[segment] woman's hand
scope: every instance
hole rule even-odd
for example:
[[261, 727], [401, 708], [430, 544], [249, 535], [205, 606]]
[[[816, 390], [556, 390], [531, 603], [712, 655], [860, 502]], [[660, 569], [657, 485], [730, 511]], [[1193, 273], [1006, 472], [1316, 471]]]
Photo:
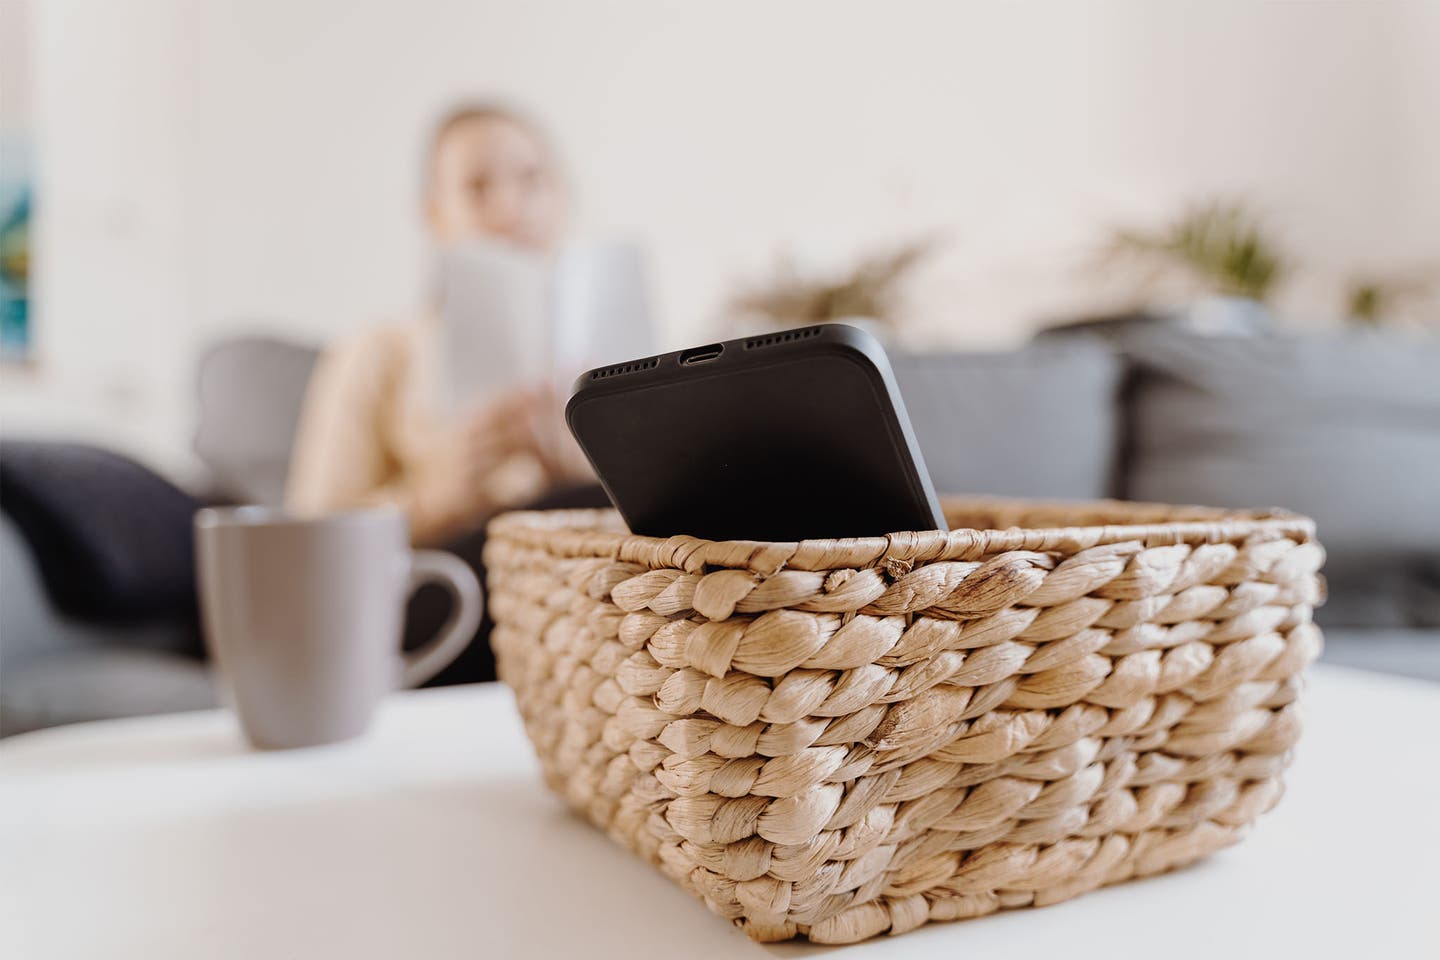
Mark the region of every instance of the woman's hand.
[[516, 455], [529, 454], [539, 459], [536, 437], [532, 424], [541, 401], [536, 390], [521, 388], [505, 393], [477, 408], [450, 430], [433, 441], [422, 468], [423, 476], [420, 492], [429, 515], [443, 518], [443, 526], [458, 530], [482, 520], [503, 505], [494, 488], [496, 472]]
[[573, 486], [596, 481], [594, 471], [567, 428], [564, 417], [564, 400], [553, 388], [544, 387], [532, 393], [533, 402], [528, 411], [530, 428], [532, 435], [532, 451], [545, 471], [548, 483], [553, 487]]

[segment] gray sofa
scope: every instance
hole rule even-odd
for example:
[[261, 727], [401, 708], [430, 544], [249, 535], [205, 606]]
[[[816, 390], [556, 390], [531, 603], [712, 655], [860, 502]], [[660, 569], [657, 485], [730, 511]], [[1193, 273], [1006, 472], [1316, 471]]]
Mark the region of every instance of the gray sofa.
[[[9, 515], [0, 514], [0, 737], [68, 722], [207, 708], [216, 704], [216, 694], [206, 662], [196, 656], [182, 625], [167, 621], [124, 624], [83, 619], [64, 613], [48, 595], [28, 543]], [[312, 346], [271, 338], [248, 337], [222, 342], [205, 351], [198, 366], [197, 395], [199, 417], [193, 445], [210, 478], [201, 496], [208, 501], [277, 504], [281, 501], [290, 450], [306, 388], [318, 351]]]
[[1117, 338], [1057, 336], [1010, 354], [895, 357], [896, 372], [933, 479], [940, 490], [1071, 499], [1101, 497], [1239, 507], [1280, 506], [1314, 517], [1327, 557], [1328, 602], [1316, 612], [1326, 636], [1325, 660], [1440, 681], [1440, 338], [1365, 331], [1325, 337], [1206, 337], [1143, 326]]
[[[935, 484], [940, 491], [1067, 499], [1115, 497], [1225, 506], [1283, 506], [1314, 516], [1329, 554], [1330, 601], [1317, 615], [1326, 628], [1328, 660], [1440, 681], [1440, 341], [1368, 333], [1329, 338], [1199, 337], [1141, 329], [1115, 344], [1088, 337], [1054, 338], [1008, 354], [896, 355], [896, 373]], [[45, 596], [24, 543], [8, 521], [0, 525], [0, 734], [77, 720], [200, 707], [214, 702], [205, 666], [143, 631], [76, 622], [59, 615]], [[210, 469], [215, 491], [226, 499], [274, 503], [280, 496], [300, 404], [315, 356], [314, 349], [277, 340], [245, 339], [219, 344], [200, 362], [198, 453]]]

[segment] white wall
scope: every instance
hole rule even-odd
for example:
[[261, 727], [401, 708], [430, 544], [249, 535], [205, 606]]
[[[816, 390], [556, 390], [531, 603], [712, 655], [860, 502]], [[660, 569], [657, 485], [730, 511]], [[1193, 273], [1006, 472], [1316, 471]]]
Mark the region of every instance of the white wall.
[[416, 0], [400, 3], [353, 0], [38, 0], [32, 13], [43, 201], [38, 255], [41, 373], [8, 381], [0, 395], [7, 428], [99, 432], [171, 465], [185, 465], [193, 352], [210, 337], [257, 324], [311, 338], [330, 337], [415, 301], [425, 255], [415, 216], [419, 150], [432, 118], [457, 96], [497, 94], [528, 106], [551, 126], [575, 173], [581, 233], [634, 236], [648, 247], [669, 342], [708, 335], [734, 283], [769, 274], [779, 253], [822, 267], [921, 233], [942, 231], [949, 244], [915, 280], [907, 313], [916, 343], [1015, 343], [1043, 320], [1115, 303], [1116, 292], [1094, 268], [1093, 249], [1109, 225], [1171, 214], [1183, 201], [1218, 192], [1251, 196], [1315, 270], [1292, 285], [1287, 302], [1302, 315], [1322, 312], [1345, 274], [1359, 266], [1403, 266], [1440, 255], [1439, 224], [1440, 5], [1419, 3], [1106, 2], [990, 3], [729, 2]]
[[191, 357], [192, 287], [186, 252], [188, 205], [193, 183], [186, 130], [185, 44], [175, 2], [126, 5], [97, 3], [29, 3], [27, 34], [5, 31], [0, 56], [30, 61], [29, 113], [36, 137], [37, 188], [32, 283], [32, 331], [36, 354], [30, 369], [4, 372], [0, 397], [0, 424], [7, 433], [60, 433], [97, 439], [175, 468], [185, 468], [190, 414], [183, 402]]

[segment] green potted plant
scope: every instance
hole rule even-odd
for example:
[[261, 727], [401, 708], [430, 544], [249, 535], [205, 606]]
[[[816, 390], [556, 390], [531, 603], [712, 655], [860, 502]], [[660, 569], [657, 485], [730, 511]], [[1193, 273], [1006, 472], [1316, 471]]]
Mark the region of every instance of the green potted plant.
[[1280, 281], [1290, 272], [1291, 265], [1257, 215], [1239, 201], [1210, 199], [1190, 206], [1171, 222], [1155, 230], [1122, 229], [1115, 232], [1107, 248], [1111, 261], [1138, 262], [1150, 271], [1146, 282], [1152, 284], [1164, 275], [1179, 275], [1201, 290], [1203, 296], [1182, 310], [1179, 319], [1186, 327], [1209, 332], [1255, 332], [1270, 325], [1268, 305]]
[[846, 321], [863, 325], [884, 338], [897, 327], [900, 284], [934, 247], [934, 240], [927, 238], [911, 242], [896, 249], [865, 256], [845, 273], [830, 277], [802, 276], [791, 261], [785, 261], [773, 279], [741, 292], [731, 302], [731, 311], [744, 325], [763, 328], [786, 328], [826, 322]]
[[1353, 277], [1346, 286], [1344, 310], [1347, 322], [1355, 326], [1376, 327], [1391, 322], [1408, 308], [1417, 305], [1433, 292], [1436, 284], [1436, 271], [1414, 271], [1408, 274], [1383, 276], [1367, 275]]

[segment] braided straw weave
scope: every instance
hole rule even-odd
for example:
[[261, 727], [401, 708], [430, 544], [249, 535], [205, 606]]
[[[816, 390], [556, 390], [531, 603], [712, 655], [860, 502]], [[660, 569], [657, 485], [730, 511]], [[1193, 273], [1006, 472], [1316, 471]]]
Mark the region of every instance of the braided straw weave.
[[589, 819], [646, 858], [755, 939], [844, 943], [1014, 907], [1048, 905], [1094, 888], [1189, 863], [1235, 841], [1281, 794], [1280, 776], [1299, 731], [1294, 707], [1302, 669], [1319, 653], [1321, 638], [1311, 619], [1323, 554], [1305, 517], [1120, 503], [1051, 505], [977, 501], [947, 505], [953, 529], [789, 544], [632, 537], [611, 511], [512, 512], [493, 521], [485, 553], [501, 675], [513, 688], [549, 785]]

